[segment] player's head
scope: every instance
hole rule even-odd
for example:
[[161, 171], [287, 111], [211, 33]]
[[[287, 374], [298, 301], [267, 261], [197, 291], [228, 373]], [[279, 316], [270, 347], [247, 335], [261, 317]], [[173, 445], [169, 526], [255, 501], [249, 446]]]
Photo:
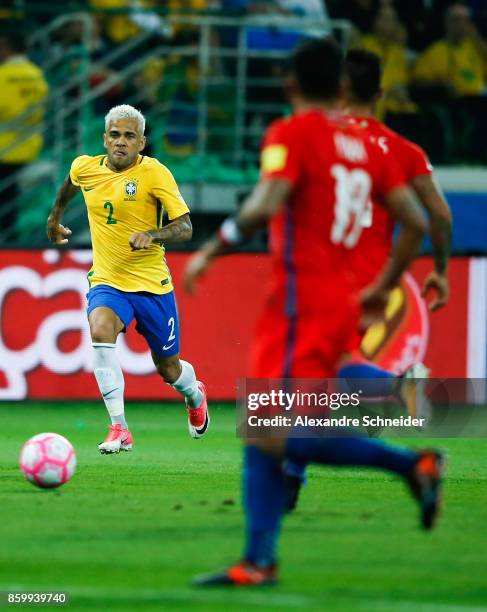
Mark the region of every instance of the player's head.
[[146, 141], [144, 136], [145, 126], [145, 119], [141, 112], [129, 105], [121, 105], [113, 108], [106, 114], [105, 121], [104, 146], [106, 147], [109, 165], [118, 170], [123, 170], [133, 165], [138, 155], [143, 150]]
[[366, 50], [359, 49], [349, 51], [346, 56], [345, 63], [345, 73], [347, 84], [347, 102], [354, 103], [371, 105], [375, 103], [381, 94], [381, 65], [380, 58], [375, 54]]
[[290, 77], [287, 88], [291, 103], [297, 95], [306, 101], [315, 102], [330, 102], [336, 100], [340, 94], [343, 62], [343, 56], [338, 43], [332, 36], [321, 39], [312, 39], [300, 44], [291, 57], [290, 70]]

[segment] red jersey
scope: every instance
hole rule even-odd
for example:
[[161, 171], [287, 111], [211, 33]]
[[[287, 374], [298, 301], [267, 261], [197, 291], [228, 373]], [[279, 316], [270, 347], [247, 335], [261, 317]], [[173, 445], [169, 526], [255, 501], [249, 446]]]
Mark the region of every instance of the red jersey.
[[[360, 237], [358, 247], [352, 254], [353, 262], [360, 288], [370, 285], [381, 271], [391, 253], [394, 225], [394, 221], [386, 210], [379, 204], [380, 200], [372, 199], [373, 203], [370, 209], [370, 216], [365, 218], [365, 227]], [[373, 118], [356, 116], [349, 116], [350, 123], [364, 129], [378, 145], [382, 150], [385, 156], [393, 156], [404, 175], [405, 182], [409, 183], [416, 177], [422, 175], [431, 175], [433, 169], [424, 150], [417, 145], [401, 136]]]
[[370, 214], [370, 199], [381, 202], [389, 192], [405, 183], [404, 178], [392, 156], [385, 156], [380, 147], [369, 137], [367, 132], [351, 124], [346, 117], [317, 110], [310, 110], [273, 123], [267, 131], [263, 146], [261, 167], [263, 178], [285, 178], [292, 184], [292, 193], [280, 212], [273, 217], [270, 223], [270, 250], [274, 265], [270, 291], [271, 303], [288, 316], [311, 311], [329, 311], [350, 298], [356, 287], [351, 255], [357, 247], [364, 225], [364, 218]]

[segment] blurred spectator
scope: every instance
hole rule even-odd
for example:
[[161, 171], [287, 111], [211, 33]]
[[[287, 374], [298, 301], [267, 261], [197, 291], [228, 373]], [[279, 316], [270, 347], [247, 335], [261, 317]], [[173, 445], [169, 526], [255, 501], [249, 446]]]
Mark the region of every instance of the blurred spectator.
[[[123, 92], [122, 80], [117, 78], [117, 70], [104, 64], [104, 59], [113, 47], [108, 42], [102, 35], [100, 20], [94, 16], [87, 13], [73, 13], [72, 20], [63, 26], [58, 37], [58, 43], [50, 49], [52, 56], [65, 60], [59, 66], [54, 83], [65, 83], [72, 77], [81, 73], [83, 68], [81, 62], [88, 59], [92, 66], [89, 77], [89, 84], [91, 88], [95, 88], [111, 78], [114, 83], [101, 97], [97, 97], [94, 102], [94, 109], [96, 114], [104, 114], [113, 106], [122, 103], [121, 96]], [[76, 85], [67, 92], [69, 97], [76, 98], [80, 95], [79, 86]]]
[[[186, 29], [177, 34], [174, 40], [174, 52], [161, 57], [153, 57], [147, 61], [136, 80], [136, 88], [144, 93], [143, 107], [150, 111], [160, 112], [153, 140], [156, 147], [162, 147], [165, 154], [182, 157], [196, 152], [198, 143], [198, 104], [201, 98], [201, 84], [202, 74], [198, 52], [198, 32]], [[215, 53], [210, 52], [210, 60], [206, 76], [209, 80], [205, 90], [205, 95], [207, 108], [208, 132], [205, 136], [208, 150], [227, 148], [227, 132], [234, 123], [234, 110], [235, 93], [234, 84], [222, 76], [222, 67]], [[218, 44], [218, 38], [212, 30], [210, 42], [211, 48]], [[193, 50], [191, 54], [180, 54], [176, 47], [183, 47], [187, 51]]]
[[89, 0], [90, 6], [96, 10], [107, 11], [107, 14], [100, 13], [103, 23], [105, 33], [110, 41], [115, 44], [123, 43], [131, 38], [139, 35], [144, 31], [149, 31], [164, 37], [170, 36], [170, 31], [161, 16], [149, 9], [157, 8], [158, 3], [157, 0]]
[[19, 32], [0, 32], [0, 206], [0, 226], [10, 239], [15, 237], [16, 210], [15, 201], [18, 194], [18, 174], [23, 167], [37, 158], [43, 146], [42, 124], [44, 113], [44, 103], [48, 94], [48, 87], [41, 69], [30, 61], [24, 53], [25, 49], [23, 37]]
[[197, 47], [193, 56], [180, 55], [175, 53], [163, 58], [151, 58], [145, 65], [142, 72], [136, 80], [137, 88], [145, 93], [144, 107], [155, 108], [162, 111], [165, 118], [164, 126], [160, 118], [157, 123], [159, 134], [155, 136], [157, 147], [162, 145], [167, 154], [182, 156], [188, 155], [196, 151], [198, 136], [197, 132], [198, 114], [197, 106], [200, 77], [200, 72], [197, 53]]
[[415, 95], [424, 109], [433, 113], [442, 125], [442, 148], [444, 155], [443, 161], [448, 163], [459, 162], [487, 162], [487, 151], [485, 144], [487, 137], [486, 89], [487, 79], [487, 43], [481, 36], [472, 20], [469, 8], [465, 5], [456, 3], [449, 7], [445, 15], [445, 37], [433, 44], [418, 58], [414, 71]]
[[458, 95], [473, 95], [482, 93], [486, 87], [487, 67], [487, 44], [480, 35], [472, 21], [468, 7], [461, 4], [454, 4], [448, 10], [445, 16], [445, 37], [432, 45], [419, 57], [414, 70], [414, 77], [416, 81], [426, 85], [441, 86], [446, 88]]
[[[87, 13], [71, 13], [71, 19], [68, 23], [64, 23], [56, 32], [56, 36], [57, 42], [49, 48], [49, 58], [68, 58], [79, 56], [81, 49], [89, 54], [90, 60], [94, 62], [101, 60], [109, 51], [111, 47], [106, 39], [102, 36], [100, 21], [94, 16]], [[71, 68], [70, 72], [74, 72]]]
[[[438, 21], [441, 25], [441, 17], [451, 0], [327, 0], [330, 16], [334, 19], [345, 19], [351, 22], [355, 30], [362, 34], [368, 34], [373, 30], [374, 20], [378, 12], [383, 8], [394, 7], [401, 23], [407, 30], [408, 47], [417, 51], [423, 50], [427, 45], [437, 38], [442, 33], [438, 29]], [[482, 3], [486, 0], [477, 0]]]
[[[166, 0], [166, 8], [169, 15], [188, 15], [202, 13], [220, 8], [220, 4], [219, 0]], [[171, 39], [178, 44], [177, 39], [183, 36], [192, 36], [198, 29], [198, 25], [192, 24], [187, 24], [177, 21], [168, 21], [168, 29]], [[211, 36], [213, 37], [217, 36], [216, 32], [212, 31]], [[213, 40], [210, 44], [214, 44]]]
[[384, 95], [377, 109], [378, 119], [383, 120], [389, 114], [415, 113], [416, 109], [408, 94], [409, 73], [406, 44], [407, 35], [405, 29], [399, 21], [395, 9], [389, 5], [380, 9], [374, 20], [372, 34], [360, 37], [355, 46], [369, 50], [380, 57], [383, 68], [382, 86]]

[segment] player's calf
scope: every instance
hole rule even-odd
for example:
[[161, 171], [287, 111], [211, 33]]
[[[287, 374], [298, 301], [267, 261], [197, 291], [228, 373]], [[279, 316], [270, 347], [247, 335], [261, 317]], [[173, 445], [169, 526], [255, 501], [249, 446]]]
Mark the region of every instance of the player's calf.
[[206, 392], [204, 384], [196, 379], [196, 375], [193, 366], [188, 362], [179, 359], [179, 355], [175, 355], [169, 358], [158, 357], [153, 352], [153, 359], [159, 373], [164, 379], [169, 384], [184, 397], [188, 418], [188, 428], [190, 436], [196, 439], [200, 438], [207, 432], [210, 422], [210, 418], [207, 403]]
[[291, 513], [296, 509], [302, 487], [306, 484], [307, 480], [306, 475], [306, 465], [286, 460], [283, 465], [283, 479], [285, 498], [285, 509], [287, 513]]

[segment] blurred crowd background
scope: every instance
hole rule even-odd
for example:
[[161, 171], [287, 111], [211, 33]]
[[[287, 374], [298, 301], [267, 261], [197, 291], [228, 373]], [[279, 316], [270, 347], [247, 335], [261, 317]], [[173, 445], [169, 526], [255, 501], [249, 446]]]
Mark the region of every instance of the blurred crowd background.
[[[0, 245], [45, 245], [44, 224], [55, 193], [75, 155], [102, 153], [103, 115], [114, 105], [129, 102], [147, 114], [148, 154], [156, 156], [172, 169], [199, 220], [199, 238], [211, 231], [223, 215], [234, 209], [257, 176], [259, 146], [264, 129], [271, 120], [289, 112], [281, 89], [287, 55], [301, 38], [333, 33], [345, 48], [362, 47], [377, 53], [383, 61], [383, 97], [377, 107], [377, 118], [424, 147], [435, 165], [483, 167], [487, 162], [487, 1], [477, 0], [462, 3], [443, 0], [71, 0], [48, 2], [35, 0], [2, 0], [0, 13]], [[89, 239], [81, 200], [66, 215], [76, 230], [74, 244], [87, 244]]]

